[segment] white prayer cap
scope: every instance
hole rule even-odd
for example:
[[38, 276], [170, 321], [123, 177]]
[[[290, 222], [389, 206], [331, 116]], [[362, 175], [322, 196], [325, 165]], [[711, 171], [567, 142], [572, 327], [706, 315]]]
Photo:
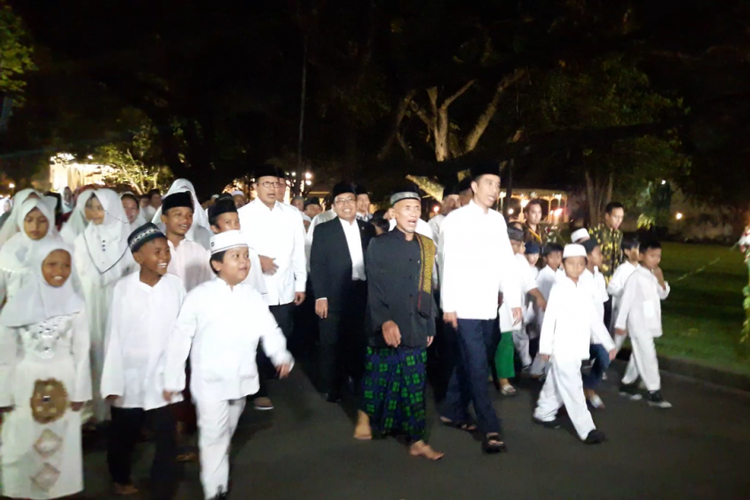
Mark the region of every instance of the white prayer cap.
[[563, 255], [563, 259], [571, 257], [587, 257], [586, 251], [583, 245], [577, 244], [567, 244], [564, 248]]
[[241, 232], [237, 230], [231, 230], [217, 234], [215, 234], [210, 241], [210, 245], [211, 255], [228, 250], [229, 249], [242, 246], [249, 246], [243, 237]]
[[573, 243], [577, 243], [581, 241], [581, 240], [588, 239], [590, 238], [590, 234], [588, 232], [586, 228], [580, 228], [572, 233], [571, 235], [571, 239]]
[[233, 196], [241, 196], [245, 197], [245, 193], [239, 190], [235, 190], [231, 192], [232, 197]]
[[213, 194], [211, 197], [212, 200], [218, 199], [221, 196], [218, 194]]

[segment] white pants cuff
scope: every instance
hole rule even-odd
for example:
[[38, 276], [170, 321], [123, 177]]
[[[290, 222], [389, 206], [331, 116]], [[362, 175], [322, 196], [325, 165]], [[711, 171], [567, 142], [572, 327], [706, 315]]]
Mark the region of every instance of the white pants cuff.
[[581, 361], [558, 361], [552, 358], [548, 374], [538, 400], [537, 406], [534, 412], [534, 417], [543, 421], [553, 421], [560, 407], [564, 405], [570, 419], [573, 424], [580, 439], [584, 440], [592, 430], [596, 428], [587, 406], [583, 390], [581, 371]]

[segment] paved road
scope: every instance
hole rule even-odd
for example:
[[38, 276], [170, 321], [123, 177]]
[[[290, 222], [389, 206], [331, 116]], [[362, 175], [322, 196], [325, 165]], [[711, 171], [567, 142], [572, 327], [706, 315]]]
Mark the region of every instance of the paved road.
[[[719, 499], [750, 498], [750, 396], [670, 375], [663, 376], [664, 394], [675, 406], [670, 411], [651, 409], [643, 402], [630, 402], [617, 396], [615, 380], [620, 380], [615, 366], [601, 393], [608, 408], [593, 415], [598, 427], [608, 435], [609, 442], [591, 448], [580, 443], [569, 428], [553, 431], [532, 424], [530, 419], [535, 397], [535, 383], [529, 381], [516, 399], [495, 398], [495, 405], [504, 418], [510, 453], [498, 456], [481, 455], [479, 445], [469, 435], [437, 425], [434, 409], [430, 410], [432, 444], [447, 454], [441, 462], [433, 463], [408, 457], [405, 448], [392, 439], [358, 443], [351, 438], [353, 417], [340, 406], [322, 402], [303, 372], [297, 371], [291, 379], [274, 383], [270, 390], [277, 407], [272, 413], [247, 410], [235, 437], [232, 499], [368, 500], [597, 498]], [[103, 450], [86, 453], [86, 498], [107, 498], [108, 481]], [[177, 495], [178, 499], [202, 499], [196, 463], [188, 466]], [[143, 444], [137, 470], [141, 478], [147, 474], [150, 447]]]

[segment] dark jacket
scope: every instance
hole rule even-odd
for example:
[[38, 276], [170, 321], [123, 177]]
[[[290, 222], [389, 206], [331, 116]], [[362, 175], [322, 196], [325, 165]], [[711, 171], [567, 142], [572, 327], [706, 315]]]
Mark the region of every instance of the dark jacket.
[[[420, 244], [415, 240], [407, 241], [403, 232], [397, 228], [374, 239], [369, 246], [366, 257], [366, 263], [368, 286], [368, 342], [371, 347], [382, 347], [386, 345], [382, 333], [382, 325], [391, 319], [398, 325], [401, 335], [401, 347], [426, 347], [428, 338], [434, 336], [436, 331], [435, 318], [437, 310], [432, 289], [422, 299], [430, 301], [429, 315], [419, 311], [418, 302], [420, 294], [420, 276], [422, 265]], [[429, 265], [429, 280], [434, 284], [433, 274], [434, 265]], [[434, 244], [426, 237], [433, 252], [429, 259], [434, 263]]]
[[[316, 298], [327, 298], [329, 311], [340, 311], [346, 308], [347, 298], [351, 293], [352, 283], [352, 263], [345, 234], [340, 219], [336, 218], [315, 227], [310, 257], [310, 272], [314, 294]], [[375, 229], [371, 224], [356, 220], [359, 227], [364, 257], [371, 239], [375, 237]]]

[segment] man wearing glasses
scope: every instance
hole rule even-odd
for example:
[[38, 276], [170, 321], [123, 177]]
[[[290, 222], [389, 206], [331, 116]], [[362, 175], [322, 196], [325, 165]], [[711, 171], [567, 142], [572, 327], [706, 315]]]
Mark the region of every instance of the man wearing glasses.
[[[258, 253], [268, 293], [265, 296], [270, 310], [288, 340], [293, 330], [294, 308], [304, 302], [307, 276], [305, 250], [305, 230], [299, 211], [277, 199], [279, 184], [283, 181], [284, 173], [272, 165], [263, 165], [256, 170], [254, 188], [258, 196], [251, 202], [238, 210], [242, 232], [247, 239], [249, 247]], [[261, 378], [261, 388], [254, 401], [257, 410], [273, 410], [273, 405], [267, 394], [264, 382], [264, 366], [267, 370], [270, 364], [260, 348], [258, 364]]]
[[364, 255], [371, 239], [376, 236], [373, 225], [357, 219], [357, 196], [353, 187], [349, 184], [339, 183], [332, 189], [333, 207], [337, 215], [336, 219], [320, 224], [314, 228], [315, 234], [312, 245], [310, 259], [311, 278], [316, 297], [315, 310], [319, 318], [320, 336], [320, 388], [328, 402], [340, 401], [343, 384], [348, 374], [352, 379], [355, 392], [359, 390], [364, 366], [365, 344], [364, 324], [367, 299], [367, 287]]

